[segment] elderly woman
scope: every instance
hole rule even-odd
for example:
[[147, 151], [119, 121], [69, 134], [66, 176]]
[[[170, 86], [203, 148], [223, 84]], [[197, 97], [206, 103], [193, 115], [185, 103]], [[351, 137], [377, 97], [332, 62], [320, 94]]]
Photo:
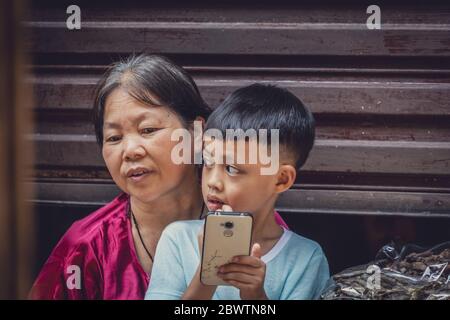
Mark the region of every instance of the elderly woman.
[[[123, 192], [108, 204], [72, 225], [59, 242], [44, 265], [30, 292], [31, 299], [143, 299], [150, 280], [154, 252], [163, 229], [169, 224], [177, 220], [198, 219], [204, 211], [198, 171], [194, 164], [175, 164], [171, 159], [172, 148], [179, 142], [171, 140], [172, 131], [182, 128], [193, 131], [193, 122], [197, 120], [204, 121], [211, 111], [201, 97], [194, 81], [183, 69], [164, 57], [153, 55], [141, 55], [131, 57], [110, 67], [99, 84], [93, 109], [96, 135], [107, 167], [114, 181]], [[277, 223], [284, 223], [277, 215]]]

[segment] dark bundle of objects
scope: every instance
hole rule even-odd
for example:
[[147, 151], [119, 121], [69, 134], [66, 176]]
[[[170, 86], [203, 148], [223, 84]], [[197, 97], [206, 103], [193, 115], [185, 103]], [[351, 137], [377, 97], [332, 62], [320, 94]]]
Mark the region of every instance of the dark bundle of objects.
[[333, 276], [328, 287], [320, 297], [326, 300], [443, 300], [450, 300], [450, 242], [446, 242], [428, 249], [413, 245], [408, 245], [398, 248], [393, 244], [384, 246], [378, 253], [374, 261], [365, 265], [349, 268]]

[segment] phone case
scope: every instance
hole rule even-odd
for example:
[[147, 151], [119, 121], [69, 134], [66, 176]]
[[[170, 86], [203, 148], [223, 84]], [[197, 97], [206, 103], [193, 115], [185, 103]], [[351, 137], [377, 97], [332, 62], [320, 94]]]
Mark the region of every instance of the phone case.
[[248, 213], [232, 212], [210, 212], [206, 217], [204, 228], [204, 235], [202, 252], [201, 271], [201, 283], [208, 285], [229, 285], [216, 275], [219, 267], [230, 262], [233, 257], [239, 255], [249, 255], [252, 235], [253, 219], [252, 215]]

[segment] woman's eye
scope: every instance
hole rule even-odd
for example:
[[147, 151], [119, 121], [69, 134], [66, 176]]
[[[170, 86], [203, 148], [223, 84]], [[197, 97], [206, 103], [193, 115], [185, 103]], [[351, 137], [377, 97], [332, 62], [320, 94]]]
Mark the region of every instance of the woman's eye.
[[236, 168], [232, 166], [228, 165], [226, 165], [225, 169], [227, 173], [229, 173], [231, 175], [235, 175], [239, 173], [239, 170]]
[[121, 138], [121, 136], [111, 136], [110, 138], [109, 136], [106, 140], [106, 142], [116, 142], [120, 140]]
[[144, 134], [150, 134], [158, 130], [159, 129], [153, 128], [145, 128], [140, 131]]

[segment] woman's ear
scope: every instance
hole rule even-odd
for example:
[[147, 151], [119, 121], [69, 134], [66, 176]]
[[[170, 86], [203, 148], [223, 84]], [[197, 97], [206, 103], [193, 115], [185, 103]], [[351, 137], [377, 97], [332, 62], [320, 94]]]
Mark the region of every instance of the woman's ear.
[[277, 176], [276, 191], [277, 193], [281, 193], [289, 189], [294, 183], [296, 179], [296, 174], [297, 172], [295, 168], [291, 165], [282, 165], [279, 169]]

